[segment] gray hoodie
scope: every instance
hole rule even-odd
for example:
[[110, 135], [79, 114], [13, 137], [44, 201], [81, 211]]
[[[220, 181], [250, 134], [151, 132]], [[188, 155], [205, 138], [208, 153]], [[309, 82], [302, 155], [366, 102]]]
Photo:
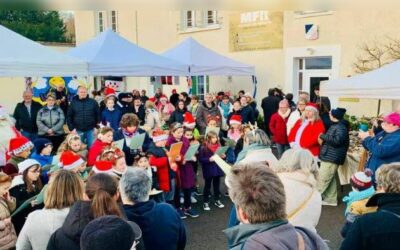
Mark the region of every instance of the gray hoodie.
[[305, 249], [310, 250], [322, 250], [329, 249], [328, 247], [321, 237], [305, 228], [295, 227], [285, 220], [279, 220], [273, 222], [257, 224], [242, 224], [225, 230], [224, 232], [228, 238], [230, 244], [229, 249], [234, 250], [244, 249], [246, 250], [277, 249], [282, 250], [287, 249], [293, 250], [298, 249], [298, 238], [296, 232], [300, 233], [304, 241]]

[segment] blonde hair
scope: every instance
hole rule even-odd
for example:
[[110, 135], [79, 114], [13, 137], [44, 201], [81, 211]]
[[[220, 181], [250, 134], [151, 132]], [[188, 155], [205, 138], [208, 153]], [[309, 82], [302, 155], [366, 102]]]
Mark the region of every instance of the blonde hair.
[[[312, 122], [314, 122], [320, 120], [319, 112], [317, 111], [312, 110], [313, 114]], [[306, 116], [306, 112], [302, 112], [302, 116], [301, 117], [303, 123], [306, 119], [307, 120]]]
[[71, 147], [70, 146], [73, 141], [77, 141], [77, 140], [81, 141], [81, 146], [80, 151], [84, 150], [86, 149], [86, 145], [82, 142], [80, 136], [76, 134], [72, 133], [70, 133], [70, 135], [69, 133], [64, 141], [63, 141], [58, 150], [58, 153], [61, 153], [67, 151], [72, 151]]
[[83, 199], [83, 184], [81, 180], [77, 174], [71, 171], [63, 170], [59, 170], [53, 175], [52, 175], [47, 189], [45, 198], [44, 203], [46, 209], [61, 209], [65, 208], [70, 207], [77, 201]]
[[155, 103], [151, 101], [150, 102], [149, 100], [145, 102], [145, 108], [148, 109], [156, 109]]

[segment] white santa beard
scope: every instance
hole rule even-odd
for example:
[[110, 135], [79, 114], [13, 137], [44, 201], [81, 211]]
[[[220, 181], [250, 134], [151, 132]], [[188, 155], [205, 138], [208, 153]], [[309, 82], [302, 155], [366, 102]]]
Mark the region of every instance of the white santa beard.
[[11, 139], [17, 136], [13, 129], [8, 122], [2, 121], [0, 123], [0, 146], [5, 148], [8, 149], [10, 139]]

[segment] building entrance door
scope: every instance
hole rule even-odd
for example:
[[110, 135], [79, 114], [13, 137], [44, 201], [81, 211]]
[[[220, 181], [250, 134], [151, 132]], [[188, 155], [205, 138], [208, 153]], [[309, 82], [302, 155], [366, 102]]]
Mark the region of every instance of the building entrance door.
[[329, 80], [330, 78], [330, 71], [318, 70], [320, 71], [305, 71], [303, 75], [303, 91], [310, 93], [310, 101], [314, 100], [316, 96], [314, 92], [315, 88], [320, 86], [320, 82], [322, 81]]

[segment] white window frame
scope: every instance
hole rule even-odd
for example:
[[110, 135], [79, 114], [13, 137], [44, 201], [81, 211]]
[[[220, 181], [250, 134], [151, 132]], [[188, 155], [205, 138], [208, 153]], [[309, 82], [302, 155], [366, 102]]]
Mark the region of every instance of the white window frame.
[[[109, 17], [110, 15], [109, 22], [110, 22], [109, 25], [114, 32], [118, 32], [118, 13], [115, 9], [114, 11], [110, 11]], [[113, 21], [113, 17], [115, 17], [115, 22]]]
[[[179, 26], [179, 33], [186, 33], [209, 30], [220, 29], [221, 27], [218, 16], [218, 12], [215, 10], [208, 10], [204, 11], [200, 10], [186, 10], [181, 12], [181, 22]], [[212, 11], [213, 22], [212, 23], [208, 23], [209, 20], [208, 11]], [[188, 13], [191, 13], [191, 20], [188, 19]], [[190, 26], [189, 24], [189, 20], [191, 24]]]
[[[96, 11], [95, 14], [96, 25], [96, 29], [97, 33], [100, 33], [107, 29], [107, 12], [105, 11]], [[100, 16], [101, 14], [101, 18]], [[101, 20], [101, 24], [100, 22]]]
[[[218, 24], [218, 20], [217, 11], [215, 10], [207, 10], [206, 13], [206, 22], [207, 26], [209, 25], [213, 25]], [[212, 16], [211, 17], [212, 21], [211, 23], [209, 22], [210, 20], [209, 12], [211, 12]]]

